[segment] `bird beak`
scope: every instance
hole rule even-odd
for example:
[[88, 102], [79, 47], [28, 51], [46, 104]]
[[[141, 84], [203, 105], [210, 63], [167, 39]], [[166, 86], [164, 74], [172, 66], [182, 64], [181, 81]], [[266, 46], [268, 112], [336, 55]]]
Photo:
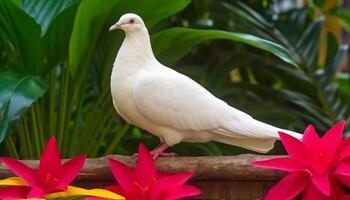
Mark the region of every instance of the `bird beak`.
[[110, 31], [117, 29], [121, 29], [121, 25], [123, 25], [119, 22], [117, 22], [117, 23], [111, 26], [109, 30]]

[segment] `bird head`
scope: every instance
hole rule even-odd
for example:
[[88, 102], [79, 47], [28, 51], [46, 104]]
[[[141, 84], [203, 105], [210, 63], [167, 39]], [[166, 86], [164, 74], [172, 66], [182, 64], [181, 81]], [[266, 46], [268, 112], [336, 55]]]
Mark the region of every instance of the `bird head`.
[[135, 14], [131, 13], [128, 13], [121, 16], [118, 22], [111, 26], [109, 30], [111, 31], [117, 29], [121, 29], [128, 33], [136, 32], [144, 28], [146, 28], [142, 18]]

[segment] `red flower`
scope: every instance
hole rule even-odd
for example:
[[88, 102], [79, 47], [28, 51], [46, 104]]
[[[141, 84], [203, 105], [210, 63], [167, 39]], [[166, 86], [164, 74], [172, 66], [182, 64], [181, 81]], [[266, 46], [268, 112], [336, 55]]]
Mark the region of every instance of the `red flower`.
[[[154, 160], [144, 145], [140, 144], [139, 147], [139, 154], [135, 169], [131, 168], [119, 161], [111, 159], [108, 160], [113, 174], [119, 185], [112, 185], [105, 188], [123, 196], [128, 200], [174, 200], [198, 195], [202, 192], [198, 188], [188, 185], [184, 185], [193, 174], [188, 172], [187, 173], [169, 174], [161, 173], [157, 171]], [[89, 198], [89, 200], [96, 199], [98, 198]]]
[[343, 188], [345, 186], [350, 187], [350, 161], [346, 159], [350, 157], [350, 139], [342, 140], [342, 134], [345, 122], [341, 121], [335, 125], [320, 139], [315, 130], [311, 125], [306, 128], [302, 141], [292, 137], [284, 133], [279, 133], [282, 142], [289, 156], [262, 161], [258, 161], [251, 163], [255, 166], [286, 171], [290, 173], [286, 176], [268, 192], [264, 199], [268, 200], [277, 199], [292, 199], [302, 193], [303, 200], [332, 199], [339, 199], [343, 196], [345, 192]]
[[68, 186], [79, 173], [85, 161], [85, 156], [79, 156], [70, 160], [61, 165], [61, 157], [57, 147], [56, 139], [53, 136], [49, 141], [44, 150], [41, 156], [40, 161], [39, 168], [35, 170], [12, 158], [5, 158], [7, 157], [0, 158], [0, 161], [13, 171], [17, 175], [25, 182], [27, 186], [14, 186], [0, 189], [0, 199], [7, 198], [40, 198], [44, 197], [48, 194], [57, 192], [66, 191]]

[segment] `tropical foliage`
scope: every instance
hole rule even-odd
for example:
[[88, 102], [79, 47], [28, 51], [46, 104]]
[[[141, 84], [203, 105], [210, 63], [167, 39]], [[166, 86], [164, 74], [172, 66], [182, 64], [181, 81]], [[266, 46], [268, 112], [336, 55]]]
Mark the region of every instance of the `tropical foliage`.
[[[339, 73], [340, 67], [348, 53], [347, 47], [340, 44], [338, 35], [327, 29], [327, 21], [332, 17], [348, 30], [350, 26], [350, 18], [347, 10], [336, 5], [330, 7], [326, 1], [306, 2], [302, 5], [292, 4], [286, 8], [274, 1], [244, 1], [245, 3], [227, 0], [214, 1], [206, 0], [140, 0], [136, 2], [127, 0], [65, 0], [55, 1], [33, 0], [1, 0], [0, 5], [0, 134], [0, 153], [22, 158], [38, 158], [46, 140], [54, 134], [65, 157], [85, 152], [91, 157], [112, 153], [130, 154], [137, 149], [137, 144], [141, 141], [149, 145], [155, 145], [158, 140], [127, 124], [118, 117], [112, 105], [109, 89], [109, 79], [113, 62], [124, 35], [120, 32], [108, 32], [108, 28], [122, 13], [135, 12], [142, 16], [151, 32], [154, 51], [160, 61], [194, 78], [217, 96], [261, 120], [289, 129], [302, 130], [306, 123], [312, 123], [323, 131], [336, 121], [348, 118], [350, 93], [348, 73]], [[232, 154], [242, 151], [236, 148], [214, 143], [205, 144], [179, 144], [172, 149], [181, 155], [190, 152], [209, 155]]]

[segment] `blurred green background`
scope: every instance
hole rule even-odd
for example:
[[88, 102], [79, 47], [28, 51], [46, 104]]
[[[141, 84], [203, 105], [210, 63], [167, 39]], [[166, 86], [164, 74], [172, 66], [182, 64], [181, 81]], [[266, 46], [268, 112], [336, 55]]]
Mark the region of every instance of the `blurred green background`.
[[[38, 158], [43, 147], [49, 137], [55, 134], [65, 157], [85, 153], [92, 158], [109, 154], [133, 154], [136, 150], [138, 143], [143, 142], [151, 149], [159, 143], [158, 139], [133, 126], [126, 124], [117, 114], [112, 104], [109, 84], [112, 65], [118, 49], [123, 39], [122, 31], [108, 32], [108, 28], [124, 13], [133, 12], [142, 16], [151, 34], [153, 49], [157, 57], [161, 62], [194, 79], [219, 98], [260, 120], [277, 126], [302, 132], [307, 124], [313, 124], [321, 134], [338, 120], [345, 119], [349, 125], [350, 83], [347, 58], [349, 55], [347, 43], [350, 29], [350, 12], [346, 1], [328, 0], [248, 0], [244, 1], [230, 0], [47, 0], [0, 0], [0, 155], [8, 155], [19, 158]], [[249, 152], [239, 148], [211, 142], [204, 144], [180, 144], [170, 149], [181, 155], [232, 155]], [[284, 151], [277, 145], [271, 154], [280, 154]]]

